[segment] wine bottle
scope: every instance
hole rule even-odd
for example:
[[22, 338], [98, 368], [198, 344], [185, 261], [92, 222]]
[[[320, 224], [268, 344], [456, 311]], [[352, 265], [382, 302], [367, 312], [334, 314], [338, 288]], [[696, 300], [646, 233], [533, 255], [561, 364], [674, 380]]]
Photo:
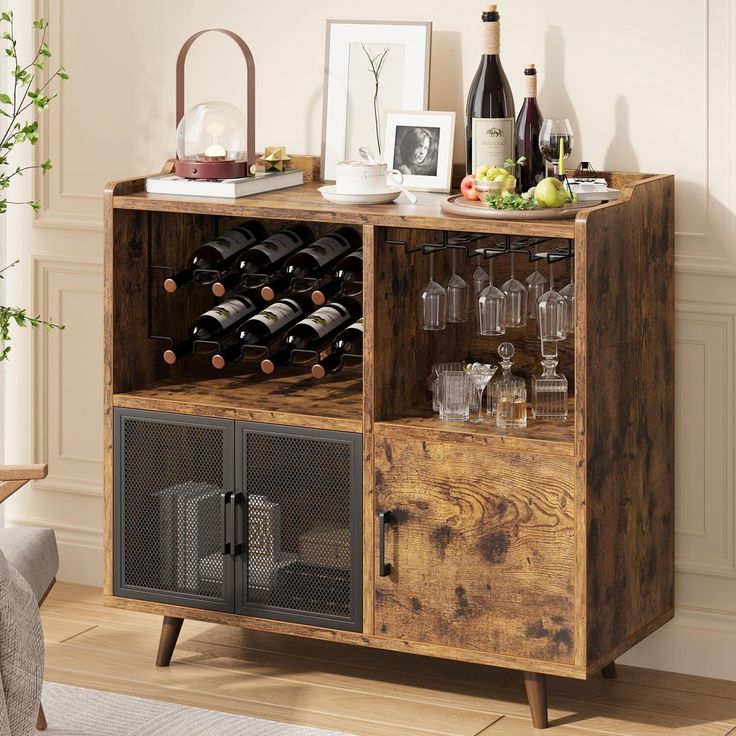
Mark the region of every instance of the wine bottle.
[[329, 373], [338, 372], [343, 366], [343, 361], [345, 354], [356, 355], [362, 355], [363, 333], [363, 319], [362, 317], [336, 337], [332, 344], [330, 353], [311, 367], [312, 376], [319, 379], [323, 378]]
[[342, 227], [337, 230], [320, 238], [288, 258], [284, 265], [283, 273], [264, 287], [261, 292], [261, 296], [268, 301], [273, 300], [277, 294], [287, 288], [295, 278], [317, 278], [327, 272], [335, 261], [360, 245], [361, 237], [353, 228]]
[[189, 285], [193, 280], [195, 270], [199, 269], [216, 270], [223, 274], [242, 253], [256, 243], [266, 237], [267, 233], [264, 227], [260, 222], [251, 220], [223, 233], [213, 240], [206, 243], [196, 250], [191, 256], [189, 265], [181, 271], [164, 280], [164, 287], [167, 292], [174, 293], [180, 286]]
[[261, 362], [262, 371], [269, 374], [274, 372], [277, 367], [286, 363], [290, 358], [293, 350], [318, 349], [322, 346], [329, 343], [334, 335], [343, 329], [346, 324], [360, 315], [362, 310], [361, 304], [357, 300], [347, 297], [343, 297], [321, 307], [305, 318], [301, 320], [286, 334], [283, 347]]
[[212, 285], [212, 291], [217, 296], [223, 296], [227, 290], [241, 283], [243, 275], [255, 273], [272, 273], [276, 271], [289, 255], [299, 248], [313, 241], [314, 237], [310, 228], [300, 223], [270, 236], [257, 245], [244, 252], [235, 262], [229, 273]]
[[214, 355], [211, 360], [213, 366], [218, 369], [224, 368], [227, 364], [238, 361], [242, 358], [245, 346], [258, 346], [269, 347], [276, 344], [287, 330], [298, 320], [314, 309], [308, 296], [302, 294], [294, 293], [287, 298], [274, 302], [251, 317], [241, 325], [235, 341], [220, 353]]
[[519, 167], [518, 183], [520, 192], [524, 192], [535, 185], [545, 177], [545, 164], [544, 157], [539, 148], [539, 136], [543, 119], [537, 100], [537, 72], [534, 64], [528, 64], [524, 72], [526, 89], [525, 98], [516, 123], [516, 147], [514, 158], [516, 160], [523, 156], [526, 160]]
[[343, 283], [362, 282], [363, 278], [363, 251], [362, 248], [345, 256], [335, 267], [333, 274], [333, 278], [328, 279], [312, 292], [312, 299], [316, 306], [322, 306], [339, 292]]
[[484, 32], [483, 52], [480, 63], [468, 93], [466, 111], [466, 173], [474, 173], [480, 165], [503, 166], [505, 161], [514, 155], [515, 110], [511, 90], [500, 60], [500, 16], [495, 5], [488, 5], [482, 16]]
[[164, 361], [169, 364], [173, 364], [181, 357], [191, 354], [196, 340], [217, 340], [225, 336], [256, 311], [262, 303], [243, 296], [236, 295], [222, 302], [204, 313], [195, 321], [190, 334], [183, 340], [165, 351], [163, 355]]

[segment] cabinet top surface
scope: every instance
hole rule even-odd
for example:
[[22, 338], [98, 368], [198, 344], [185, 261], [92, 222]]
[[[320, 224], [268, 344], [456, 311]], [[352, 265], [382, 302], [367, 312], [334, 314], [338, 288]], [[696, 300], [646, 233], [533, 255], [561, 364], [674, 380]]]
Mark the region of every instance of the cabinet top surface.
[[138, 191], [122, 194], [113, 189], [113, 208], [120, 209], [218, 215], [238, 217], [267, 217], [353, 224], [496, 233], [502, 233], [563, 238], [575, 238], [575, 220], [546, 221], [493, 220], [444, 214], [439, 207], [449, 195], [442, 193], [417, 192], [418, 204], [411, 204], [402, 196], [393, 203], [376, 205], [339, 205], [326, 201], [318, 191], [322, 182], [308, 182], [301, 186], [234, 199], [159, 195]]

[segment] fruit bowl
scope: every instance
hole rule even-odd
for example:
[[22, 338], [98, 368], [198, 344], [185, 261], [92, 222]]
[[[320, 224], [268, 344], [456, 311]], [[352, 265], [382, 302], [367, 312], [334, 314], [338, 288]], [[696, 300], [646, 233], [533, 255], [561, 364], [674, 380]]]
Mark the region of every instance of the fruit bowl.
[[484, 196], [488, 194], [502, 193], [507, 191], [513, 193], [516, 188], [516, 178], [512, 176], [508, 176], [501, 181], [473, 178], [473, 185], [479, 196]]

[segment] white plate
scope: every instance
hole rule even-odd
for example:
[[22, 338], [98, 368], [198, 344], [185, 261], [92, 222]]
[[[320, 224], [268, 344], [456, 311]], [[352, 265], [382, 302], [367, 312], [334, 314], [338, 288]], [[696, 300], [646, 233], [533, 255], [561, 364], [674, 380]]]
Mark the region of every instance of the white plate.
[[318, 190], [325, 199], [331, 202], [341, 204], [379, 204], [393, 202], [401, 193], [401, 189], [397, 188], [390, 188], [380, 192], [365, 194], [351, 194], [337, 193], [335, 184], [321, 187]]

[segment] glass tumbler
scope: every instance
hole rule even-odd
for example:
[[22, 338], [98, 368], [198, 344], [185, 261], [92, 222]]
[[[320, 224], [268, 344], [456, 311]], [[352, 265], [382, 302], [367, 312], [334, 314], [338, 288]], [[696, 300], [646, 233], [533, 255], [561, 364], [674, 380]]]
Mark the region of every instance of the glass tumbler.
[[439, 375], [447, 371], [464, 371], [464, 363], [460, 362], [447, 362], [432, 365], [431, 382], [430, 389], [433, 397], [432, 404], [433, 412], [438, 413], [440, 409], [439, 382]]
[[438, 378], [439, 392], [439, 418], [443, 421], [465, 422], [469, 420], [470, 413], [471, 381], [467, 371], [447, 371], [440, 374]]

